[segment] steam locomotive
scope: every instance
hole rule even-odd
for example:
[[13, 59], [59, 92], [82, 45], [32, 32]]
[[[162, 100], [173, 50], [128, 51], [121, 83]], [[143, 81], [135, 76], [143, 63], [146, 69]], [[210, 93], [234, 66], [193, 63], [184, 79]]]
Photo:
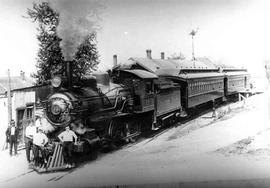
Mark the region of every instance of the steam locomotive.
[[56, 138], [63, 131], [64, 127], [69, 125], [79, 138], [78, 144], [73, 146], [73, 153], [79, 155], [83, 154], [93, 158], [97, 157], [96, 153], [97, 149], [104, 148], [118, 147], [126, 143], [131, 142], [143, 132], [152, 130], [156, 130], [165, 125], [174, 123], [183, 117], [187, 116], [192, 108], [210, 101], [225, 100], [230, 96], [246, 91], [248, 84], [249, 75], [246, 69], [221, 68], [205, 64], [201, 62], [176, 60], [155, 60], [151, 58], [131, 59], [130, 66], [115, 66], [110, 73], [98, 74], [83, 78], [78, 82], [72, 84], [72, 62], [67, 62], [67, 80], [57, 76], [52, 79], [52, 85], [54, 92], [44, 101], [45, 107], [46, 118], [54, 128], [48, 135], [53, 146], [48, 157], [48, 163], [42, 164], [38, 167], [39, 172], [57, 170], [65, 168], [62, 152], [62, 146]]

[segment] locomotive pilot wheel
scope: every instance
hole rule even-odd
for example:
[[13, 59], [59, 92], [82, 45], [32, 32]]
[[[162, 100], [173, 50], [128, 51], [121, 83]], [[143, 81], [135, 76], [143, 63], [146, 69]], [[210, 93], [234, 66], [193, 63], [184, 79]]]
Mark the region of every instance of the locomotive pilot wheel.
[[125, 121], [121, 121], [121, 119], [117, 120], [112, 120], [110, 123], [108, 130], [108, 134], [110, 138], [117, 147], [119, 147], [124, 144], [127, 143], [134, 142], [135, 137], [139, 136], [141, 133], [141, 121], [137, 120], [129, 121], [131, 122]]

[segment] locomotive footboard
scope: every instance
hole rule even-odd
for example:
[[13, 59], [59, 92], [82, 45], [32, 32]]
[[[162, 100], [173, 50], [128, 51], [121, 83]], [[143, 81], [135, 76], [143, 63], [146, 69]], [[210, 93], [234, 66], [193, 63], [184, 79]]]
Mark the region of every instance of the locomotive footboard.
[[[43, 162], [35, 166], [34, 164], [33, 168], [34, 170], [40, 173], [53, 171], [57, 171], [66, 169], [66, 167], [64, 163], [63, 150], [63, 148], [61, 144], [59, 143], [55, 143], [55, 147], [54, 147], [52, 155], [51, 154], [48, 158], [47, 164], [46, 162]], [[73, 165], [72, 167], [74, 167]]]

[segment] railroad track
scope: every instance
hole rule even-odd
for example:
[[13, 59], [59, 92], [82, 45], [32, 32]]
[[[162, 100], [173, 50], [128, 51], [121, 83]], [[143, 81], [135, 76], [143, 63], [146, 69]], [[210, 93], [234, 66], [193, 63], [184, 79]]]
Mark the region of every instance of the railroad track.
[[23, 173], [11, 178], [4, 181], [1, 183], [5, 182], [9, 182], [16, 179], [31, 173], [35, 171], [34, 170], [30, 170], [28, 171]]

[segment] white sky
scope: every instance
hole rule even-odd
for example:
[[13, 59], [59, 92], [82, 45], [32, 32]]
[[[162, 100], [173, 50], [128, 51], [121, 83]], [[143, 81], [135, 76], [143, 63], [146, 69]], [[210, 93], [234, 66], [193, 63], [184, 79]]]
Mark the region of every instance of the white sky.
[[[269, 49], [270, 39], [270, 2], [266, 1], [248, 0], [182, 0], [178, 1], [174, 0], [159, 0], [155, 1], [151, 0], [128, 1], [120, 0], [105, 0], [105, 8], [101, 16], [102, 20], [100, 23], [102, 30], [98, 32], [98, 46], [101, 62], [99, 68], [103, 70], [112, 66], [112, 56], [117, 53], [119, 61], [123, 61], [131, 57], [146, 57], [145, 49], [152, 49], [152, 58], [160, 58], [160, 52], [164, 51], [166, 57], [176, 52], [181, 52], [190, 59], [191, 56], [191, 37], [188, 35], [192, 29], [199, 27], [198, 33], [195, 37], [195, 56], [206, 56], [236, 65], [243, 65], [251, 71], [254, 71], [261, 67], [263, 60], [270, 59]], [[36, 25], [29, 20], [22, 17], [26, 13], [26, 9], [32, 7], [32, 0], [0, 0], [0, 61], [1, 65], [0, 76], [6, 75], [8, 67], [13, 75], [19, 75], [20, 70], [25, 71], [27, 75], [35, 71], [35, 65], [38, 48], [36, 36]]]

